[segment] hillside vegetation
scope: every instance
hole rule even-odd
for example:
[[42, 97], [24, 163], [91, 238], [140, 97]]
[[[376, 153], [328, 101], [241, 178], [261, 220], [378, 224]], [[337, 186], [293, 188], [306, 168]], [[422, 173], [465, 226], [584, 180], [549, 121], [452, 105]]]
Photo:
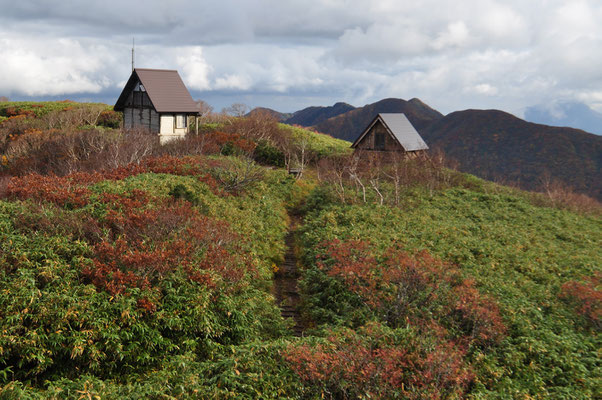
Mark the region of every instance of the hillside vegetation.
[[478, 175], [486, 179], [515, 183], [523, 188], [545, 190], [545, 186], [554, 181], [558, 182], [579, 192], [587, 194], [602, 201], [602, 137], [575, 129], [554, 127], [527, 122], [504, 112], [493, 110], [468, 110], [449, 114], [420, 132], [430, 146], [443, 149], [448, 156], [458, 161], [460, 170]]
[[469, 110], [454, 112], [444, 116], [419, 100], [384, 99], [375, 103], [330, 116], [331, 108], [307, 108], [315, 129], [335, 137], [353, 142], [377, 114], [389, 112], [404, 113], [431, 148], [443, 151], [455, 164], [459, 170], [473, 174], [486, 179], [514, 185], [528, 190], [547, 191], [551, 186], [562, 187], [602, 200], [602, 137], [576, 129], [554, 127], [527, 122], [499, 110]]
[[[49, 131], [43, 145], [21, 149], [20, 157], [11, 157], [0, 178], [0, 398], [29, 399], [131, 398], [344, 399], [390, 398], [413, 399], [587, 399], [600, 397], [601, 255], [602, 222], [600, 204], [575, 202], [573, 197], [529, 194], [447, 169], [444, 158], [435, 153], [411, 159], [374, 157], [368, 154], [349, 155], [348, 143], [257, 115], [200, 127], [203, 134], [161, 147], [143, 134], [85, 125], [62, 131]], [[294, 232], [300, 264], [300, 304], [305, 330], [302, 337], [293, 336], [293, 322], [282, 318], [271, 294], [272, 277], [283, 259], [288, 231]], [[290, 176], [285, 168], [302, 168], [301, 177]], [[31, 162], [43, 153], [46, 164]], [[55, 151], [44, 153], [51, 142]]]

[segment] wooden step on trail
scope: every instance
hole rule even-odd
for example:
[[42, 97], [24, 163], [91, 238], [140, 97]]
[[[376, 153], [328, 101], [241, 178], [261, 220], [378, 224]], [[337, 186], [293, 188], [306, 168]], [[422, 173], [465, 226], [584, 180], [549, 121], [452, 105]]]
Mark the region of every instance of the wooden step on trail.
[[274, 277], [273, 292], [276, 302], [281, 309], [281, 314], [283, 318], [291, 318], [294, 322], [293, 331], [294, 335], [299, 337], [303, 335], [304, 325], [297, 307], [300, 300], [298, 285], [299, 272], [297, 265], [297, 258], [294, 251], [294, 232], [289, 230], [285, 240], [287, 248], [284, 261], [280, 266]]

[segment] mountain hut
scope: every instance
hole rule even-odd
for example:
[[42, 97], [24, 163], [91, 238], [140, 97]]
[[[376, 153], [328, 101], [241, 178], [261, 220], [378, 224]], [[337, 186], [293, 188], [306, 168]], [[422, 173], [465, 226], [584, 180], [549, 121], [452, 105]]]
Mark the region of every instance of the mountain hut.
[[173, 139], [184, 137], [194, 119], [198, 114], [199, 107], [194, 101], [176, 70], [167, 70], [135, 68], [132, 73], [114, 107], [115, 111], [123, 112], [124, 122], [124, 129], [142, 128], [152, 133], [158, 133], [162, 144]]
[[350, 147], [359, 150], [363, 150], [385, 152], [391, 152], [414, 153], [428, 150], [428, 146], [403, 113], [379, 113], [371, 122]]

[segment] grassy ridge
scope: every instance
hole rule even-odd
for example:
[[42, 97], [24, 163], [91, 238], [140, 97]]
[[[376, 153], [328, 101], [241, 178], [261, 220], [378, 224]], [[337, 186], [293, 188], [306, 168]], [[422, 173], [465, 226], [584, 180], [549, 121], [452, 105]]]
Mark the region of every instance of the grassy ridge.
[[294, 141], [298, 143], [303, 141], [307, 142], [308, 148], [311, 151], [319, 158], [336, 155], [345, 155], [349, 154], [353, 151], [350, 147], [351, 143], [344, 140], [334, 138], [328, 135], [310, 131], [306, 129], [283, 124], [279, 124], [281, 128], [291, 132]]
[[[0, 201], [0, 326], [0, 375], [2, 396], [15, 398], [65, 396], [78, 390], [118, 398], [122, 395], [140, 398], [143, 393], [178, 395], [202, 391], [220, 397], [236, 386], [221, 370], [219, 359], [228, 366], [236, 346], [241, 346], [241, 355], [262, 353], [252, 343], [284, 335], [286, 329], [267, 291], [274, 262], [281, 258], [287, 221], [284, 207], [294, 182], [282, 171], [257, 170], [261, 174], [241, 192], [227, 193], [219, 178], [227, 171], [236, 171], [244, 161], [234, 158], [207, 159], [193, 158], [182, 160], [165, 158], [136, 167], [108, 172], [104, 176], [81, 174], [62, 178], [30, 176], [8, 186], [9, 201]], [[184, 388], [157, 387], [158, 382], [185, 380], [198, 376]], [[259, 371], [257, 363], [238, 367], [235, 376], [252, 371]], [[226, 379], [221, 388], [214, 387], [215, 380]], [[275, 385], [269, 375], [264, 385]]]
[[[342, 240], [365, 239], [374, 244], [377, 254], [395, 244], [413, 252], [424, 249], [459, 266], [463, 274], [475, 280], [480, 290], [496, 299], [508, 330], [507, 338], [490, 352], [476, 351], [469, 356], [476, 372], [475, 386], [471, 393], [474, 398], [572, 398], [592, 398], [598, 394], [600, 340], [582, 316], [576, 315], [575, 309], [560, 298], [561, 286], [568, 281], [588, 277], [600, 272], [600, 238], [602, 234], [602, 222], [598, 219], [549, 208], [538, 208], [515, 196], [490, 194], [464, 189], [448, 189], [431, 197], [414, 193], [412, 202], [401, 208], [377, 207], [370, 205], [344, 205], [334, 202], [309, 216], [303, 230], [303, 247], [308, 250], [306, 256], [311, 265], [315, 255], [313, 251], [325, 240], [337, 239]], [[349, 325], [344, 316], [340, 315], [338, 321]], [[315, 293], [307, 293], [310, 303]], [[307, 275], [308, 286], [312, 276]]]
[[101, 103], [78, 103], [66, 100], [61, 102], [49, 101], [36, 102], [32, 101], [18, 101], [0, 102], [0, 117], [8, 117], [19, 114], [26, 115], [31, 115], [37, 117], [41, 117], [55, 111], [61, 111], [74, 108], [94, 106], [102, 106], [107, 110], [112, 110], [112, 106]]
[[[558, 399], [600, 398], [600, 252], [602, 224], [598, 213], [584, 214], [547, 206], [543, 198], [445, 169], [439, 160], [419, 157], [388, 166], [367, 158], [364, 165], [345, 157], [350, 152], [349, 143], [299, 128], [258, 120], [236, 119], [198, 136], [163, 147], [148, 147], [150, 156], [127, 158], [141, 146], [136, 136], [110, 147], [126, 157], [117, 169], [99, 161], [95, 169], [85, 163], [67, 176], [24, 174], [0, 182], [0, 398], [251, 398]], [[298, 229], [298, 249], [304, 263], [301, 280], [304, 313], [310, 328], [301, 339], [293, 338], [270, 295], [272, 273], [284, 254], [289, 211], [304, 218]], [[286, 157], [299, 158], [304, 153], [311, 161], [301, 180], [296, 180], [281, 168]], [[106, 131], [77, 133], [81, 139], [104, 139]], [[98, 160], [110, 159], [114, 152], [97, 153]], [[59, 165], [65, 162], [62, 155], [51, 159]], [[82, 154], [90, 150], [82, 140]]]

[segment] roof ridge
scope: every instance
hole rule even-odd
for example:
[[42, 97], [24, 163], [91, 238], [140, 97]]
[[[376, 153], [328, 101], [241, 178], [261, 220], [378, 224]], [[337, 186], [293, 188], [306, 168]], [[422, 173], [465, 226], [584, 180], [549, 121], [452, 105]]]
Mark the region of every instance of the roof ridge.
[[158, 71], [173, 72], [177, 72], [177, 70], [173, 69], [161, 69], [143, 68], [134, 68], [135, 72], [136, 70], [145, 71]]

